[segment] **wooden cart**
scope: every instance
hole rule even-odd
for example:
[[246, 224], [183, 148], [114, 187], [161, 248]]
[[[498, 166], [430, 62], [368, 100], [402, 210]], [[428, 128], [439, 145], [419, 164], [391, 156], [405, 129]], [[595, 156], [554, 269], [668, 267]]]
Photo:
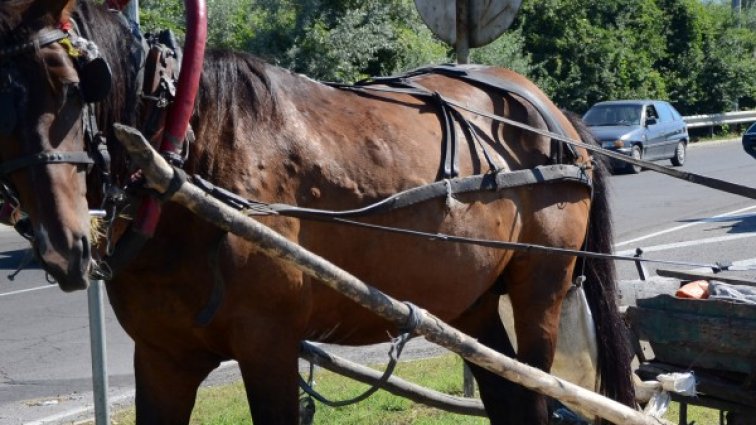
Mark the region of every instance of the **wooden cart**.
[[[756, 305], [709, 299], [705, 300], [681, 299], [667, 293], [646, 298], [638, 298], [633, 306], [628, 307], [626, 315], [637, 342], [636, 349], [640, 362], [637, 373], [643, 380], [654, 379], [661, 373], [693, 371], [696, 377], [698, 396], [688, 397], [672, 394], [672, 399], [681, 403], [680, 424], [687, 424], [686, 405], [691, 404], [715, 408], [721, 411], [720, 422], [735, 425], [756, 424]], [[641, 347], [641, 341], [647, 342], [653, 352], [652, 356]]]

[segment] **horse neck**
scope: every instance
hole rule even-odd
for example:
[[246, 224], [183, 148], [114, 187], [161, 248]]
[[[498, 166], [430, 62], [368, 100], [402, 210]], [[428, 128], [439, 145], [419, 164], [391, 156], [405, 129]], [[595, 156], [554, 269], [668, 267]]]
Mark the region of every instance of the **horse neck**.
[[241, 158], [263, 161], [267, 151], [272, 145], [279, 144], [277, 148], [284, 149], [283, 144], [288, 143], [285, 137], [278, 137], [282, 130], [284, 118], [280, 104], [283, 90], [277, 88], [286, 86], [281, 80], [290, 78], [288, 71], [278, 69], [248, 54], [225, 51], [212, 50], [207, 52], [197, 100], [196, 113], [191, 123], [196, 136], [195, 146], [191, 147], [190, 158], [187, 167], [190, 171], [209, 177], [218, 177], [224, 174], [223, 170], [251, 165], [239, 163]]

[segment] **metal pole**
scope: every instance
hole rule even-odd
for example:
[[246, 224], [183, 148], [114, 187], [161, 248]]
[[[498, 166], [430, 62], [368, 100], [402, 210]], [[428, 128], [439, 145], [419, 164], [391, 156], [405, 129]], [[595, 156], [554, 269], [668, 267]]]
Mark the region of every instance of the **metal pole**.
[[106, 349], [105, 326], [103, 308], [103, 280], [92, 281], [87, 291], [88, 297], [89, 321], [92, 368], [93, 394], [95, 410], [95, 425], [106, 425], [110, 423], [110, 415], [108, 399], [108, 375], [106, 357]]
[[456, 5], [456, 38], [455, 49], [458, 64], [467, 64], [469, 60], [469, 0], [457, 0]]
[[138, 25], [140, 25], [139, 14], [139, 0], [131, 0], [127, 5], [123, 11], [123, 12], [130, 20], [134, 22]]

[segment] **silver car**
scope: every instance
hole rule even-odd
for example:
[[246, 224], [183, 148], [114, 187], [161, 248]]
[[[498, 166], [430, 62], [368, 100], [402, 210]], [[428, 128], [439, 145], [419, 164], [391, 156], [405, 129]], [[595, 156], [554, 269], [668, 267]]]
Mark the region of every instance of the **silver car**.
[[[689, 137], [686, 124], [676, 109], [667, 102], [656, 100], [617, 100], [597, 103], [589, 109], [583, 117], [584, 122], [590, 129], [602, 147], [620, 152], [638, 159], [655, 160], [669, 159], [674, 166], [684, 165]], [[640, 166], [631, 165], [614, 159], [612, 163], [614, 171], [626, 171], [638, 174], [641, 170]]]

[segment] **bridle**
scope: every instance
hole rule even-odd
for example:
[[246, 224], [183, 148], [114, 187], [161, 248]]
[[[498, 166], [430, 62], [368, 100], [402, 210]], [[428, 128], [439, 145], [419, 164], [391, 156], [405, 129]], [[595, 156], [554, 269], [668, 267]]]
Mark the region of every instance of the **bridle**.
[[[43, 32], [34, 39], [28, 42], [4, 47], [0, 51], [0, 60], [3, 64], [1, 73], [3, 84], [0, 88], [0, 97], [13, 96], [12, 89], [13, 77], [7, 61], [21, 54], [33, 51], [68, 38], [69, 34], [59, 29], [51, 29]], [[40, 164], [70, 163], [91, 166], [95, 162], [86, 150], [81, 152], [59, 151], [54, 150], [37, 153], [0, 163], [0, 177], [5, 178], [17, 170]], [[16, 123], [11, 123], [10, 127], [1, 129], [6, 134], [14, 130]], [[85, 106], [85, 115], [92, 113], [91, 109]]]
[[[82, 100], [82, 125], [86, 148], [81, 151], [48, 150], [0, 162], [0, 191], [5, 201], [16, 207], [20, 206], [17, 194], [8, 177], [16, 171], [37, 165], [58, 164], [68, 163], [86, 166], [88, 174], [95, 164], [102, 171], [104, 183], [110, 184], [110, 160], [105, 144], [105, 137], [98, 131], [94, 109], [91, 104], [101, 101], [109, 92], [112, 77], [107, 62], [97, 54], [93, 57], [83, 59], [73, 58], [80, 78], [77, 91]], [[18, 100], [14, 91], [14, 77], [16, 73], [12, 60], [22, 54], [37, 51], [43, 47], [66, 40], [75, 39], [97, 49], [94, 43], [79, 37], [71, 32], [55, 28], [41, 31], [31, 41], [0, 47], [0, 112], [4, 117], [0, 122], [0, 135], [10, 135], [18, 124], [16, 119]]]

